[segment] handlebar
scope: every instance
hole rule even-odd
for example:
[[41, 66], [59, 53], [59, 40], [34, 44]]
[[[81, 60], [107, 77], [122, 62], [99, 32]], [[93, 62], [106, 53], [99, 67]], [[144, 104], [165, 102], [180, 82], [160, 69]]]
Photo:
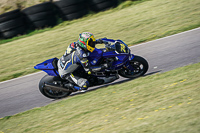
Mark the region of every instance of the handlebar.
[[117, 48], [113, 47], [112, 47], [111, 43], [107, 42], [108, 41], [104, 41], [105, 47], [106, 49], [111, 50], [115, 50]]

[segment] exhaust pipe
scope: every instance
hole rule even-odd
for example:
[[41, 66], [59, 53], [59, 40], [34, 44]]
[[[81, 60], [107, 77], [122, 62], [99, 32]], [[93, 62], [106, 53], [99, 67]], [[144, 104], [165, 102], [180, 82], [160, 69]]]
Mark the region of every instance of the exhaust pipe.
[[43, 88], [47, 90], [49, 90], [50, 87], [51, 90], [58, 91], [71, 92], [76, 92], [72, 90], [67, 88], [61, 87], [51, 83], [44, 83]]

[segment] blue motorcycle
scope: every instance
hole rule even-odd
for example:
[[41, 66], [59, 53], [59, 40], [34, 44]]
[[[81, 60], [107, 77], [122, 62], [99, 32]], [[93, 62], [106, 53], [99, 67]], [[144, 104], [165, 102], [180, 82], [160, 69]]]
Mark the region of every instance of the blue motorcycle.
[[[110, 64], [108, 68], [97, 72], [90, 73], [86, 73], [84, 69], [80, 67], [76, 70], [76, 74], [79, 74], [79, 76], [87, 79], [90, 85], [89, 87], [110, 83], [118, 79], [119, 75], [126, 78], [132, 78], [130, 79], [136, 78], [143, 75], [147, 72], [149, 66], [147, 61], [143, 58], [139, 56], [133, 55], [128, 47], [123, 41], [119, 40], [107, 39], [103, 39], [103, 40], [105, 44], [105, 48], [99, 48], [101, 49], [95, 48], [95, 50], [89, 55], [88, 59], [91, 65], [95, 66], [103, 64], [108, 63]], [[39, 89], [42, 94], [48, 98], [57, 99], [63, 98], [69, 96], [74, 90], [64, 87], [64, 83], [65, 84], [69, 83], [69, 81], [64, 80], [59, 76], [57, 64], [58, 60], [58, 58], [53, 58], [36, 65], [34, 68], [37, 69], [42, 70], [47, 73], [40, 81], [39, 85]]]

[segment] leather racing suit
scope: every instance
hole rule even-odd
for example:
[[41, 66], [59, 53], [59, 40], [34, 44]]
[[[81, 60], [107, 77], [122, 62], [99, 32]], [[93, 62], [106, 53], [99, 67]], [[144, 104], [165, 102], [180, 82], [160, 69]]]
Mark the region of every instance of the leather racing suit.
[[[78, 42], [74, 42], [69, 45], [64, 55], [59, 59], [57, 64], [58, 66], [58, 71], [61, 78], [70, 82], [70, 84], [66, 84], [66, 88], [67, 87], [74, 90], [85, 90], [88, 88], [89, 84], [90, 83], [86, 80], [88, 79], [83, 78], [76, 74], [74, 74], [74, 73], [78, 67], [82, 66], [86, 72], [93, 71], [91, 72], [96, 72], [106, 68], [107, 66], [107, 64], [106, 64], [99, 66], [93, 66], [91, 67], [89, 63], [87, 57], [91, 54], [89, 53], [91, 52], [83, 50], [81, 47], [80, 48]], [[78, 86], [78, 87], [76, 86], [77, 84]], [[97, 42], [98, 44], [98, 41]]]

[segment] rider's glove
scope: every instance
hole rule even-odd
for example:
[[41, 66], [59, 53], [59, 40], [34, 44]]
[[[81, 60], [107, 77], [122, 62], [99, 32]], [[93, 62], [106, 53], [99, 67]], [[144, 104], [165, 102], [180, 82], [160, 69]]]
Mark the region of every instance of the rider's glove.
[[101, 39], [97, 39], [96, 42], [96, 44], [101, 44], [105, 42]]

